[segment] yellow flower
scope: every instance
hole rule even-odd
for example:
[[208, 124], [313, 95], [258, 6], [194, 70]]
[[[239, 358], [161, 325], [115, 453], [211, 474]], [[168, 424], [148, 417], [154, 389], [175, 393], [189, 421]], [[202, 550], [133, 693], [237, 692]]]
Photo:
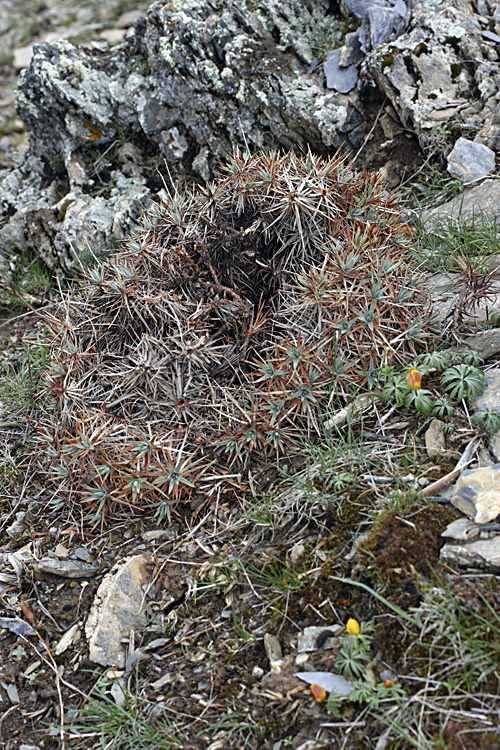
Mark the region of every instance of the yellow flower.
[[406, 380], [409, 387], [413, 390], [419, 390], [421, 387], [421, 379], [420, 375], [416, 369], [413, 367], [409, 369]]
[[352, 618], [349, 618], [346, 627], [348, 634], [353, 635], [358, 635], [360, 631], [360, 625], [358, 621]]

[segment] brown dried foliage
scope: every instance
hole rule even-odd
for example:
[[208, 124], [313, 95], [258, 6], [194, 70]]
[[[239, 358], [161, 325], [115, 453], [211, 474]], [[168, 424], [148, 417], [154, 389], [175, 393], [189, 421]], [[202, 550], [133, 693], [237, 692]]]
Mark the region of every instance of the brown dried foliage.
[[289, 154], [234, 155], [220, 181], [184, 195], [176, 193], [145, 217], [141, 231], [104, 265], [92, 269], [61, 305], [51, 351], [47, 385], [55, 403], [52, 416], [38, 426], [47, 474], [59, 483], [58, 492], [83, 502], [91, 518], [98, 519], [124, 505], [138, 510], [198, 495], [208, 498], [241, 486], [250, 464], [253, 474], [277, 460], [303, 437], [321, 433], [322, 417], [334, 398], [347, 399], [350, 385], [369, 387], [378, 366], [396, 360], [403, 361], [423, 347], [430, 323], [426, 300], [412, 276], [407, 236], [401, 224], [396, 197], [387, 194], [376, 176], [357, 172], [340, 155], [327, 162], [317, 156]]

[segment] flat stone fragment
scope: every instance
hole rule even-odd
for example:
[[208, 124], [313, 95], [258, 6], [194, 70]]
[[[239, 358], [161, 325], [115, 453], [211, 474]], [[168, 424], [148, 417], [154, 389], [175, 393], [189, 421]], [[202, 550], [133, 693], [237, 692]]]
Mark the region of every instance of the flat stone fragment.
[[477, 524], [486, 524], [495, 519], [500, 513], [500, 463], [492, 465], [464, 471], [457, 482], [450, 498], [451, 504], [457, 507]]
[[500, 367], [490, 369], [485, 372], [485, 383], [483, 393], [476, 400], [474, 405], [476, 409], [487, 409], [498, 412], [500, 413]]
[[451, 497], [454, 490], [453, 489], [451, 494], [442, 492], [440, 496], [449, 497], [451, 504], [470, 519], [474, 518], [476, 510], [473, 502], [463, 497], [457, 496]]
[[117, 706], [122, 706], [126, 699], [123, 690], [118, 682], [114, 682], [111, 687], [110, 692]]
[[[318, 649], [317, 641], [319, 636], [326, 631], [330, 631], [333, 635], [339, 635], [344, 629], [341, 625], [335, 624], [334, 625], [312, 626], [306, 627], [302, 633], [298, 637], [298, 643], [297, 650], [299, 654], [314, 651]], [[327, 644], [330, 642], [328, 638], [325, 644]]]
[[85, 628], [89, 646], [89, 661], [106, 666], [115, 666], [121, 668], [125, 665], [125, 657], [121, 639], [129, 636], [132, 628], [136, 630], [145, 625], [146, 619], [141, 612], [144, 600], [143, 586], [147, 583], [146, 555], [138, 555], [119, 561], [105, 577], [98, 588]]
[[430, 424], [425, 434], [425, 443], [427, 452], [430, 458], [433, 458], [437, 456], [442, 455], [445, 450], [445, 438], [442, 421], [438, 419], [433, 419]]
[[[475, 409], [488, 409], [500, 413], [500, 368], [493, 368], [485, 372], [486, 379], [483, 394], [477, 398], [474, 404]], [[489, 449], [497, 461], [500, 461], [500, 433], [495, 433], [490, 435], [488, 445]]]
[[11, 704], [15, 705], [20, 703], [20, 699], [18, 693], [16, 685], [13, 683], [9, 683], [6, 688], [9, 700], [10, 700]]
[[480, 531], [480, 526], [476, 524], [471, 520], [467, 518], [459, 518], [449, 524], [443, 532], [442, 531], [441, 537], [447, 539], [452, 539], [458, 541], [469, 541], [477, 537]]
[[326, 77], [326, 85], [328, 89], [333, 89], [340, 93], [345, 94], [352, 90], [356, 85], [358, 78], [358, 71], [356, 65], [350, 65], [344, 68], [340, 64], [342, 49], [337, 49], [327, 53], [326, 60], [323, 65], [323, 69]]
[[440, 555], [440, 559], [444, 562], [455, 565], [466, 566], [472, 566], [482, 568], [490, 568], [494, 570], [500, 570], [500, 535], [490, 539], [481, 539], [473, 541], [465, 545], [455, 545], [447, 544], [441, 550]]
[[406, 11], [406, 6], [403, 0], [398, 0], [393, 7], [378, 7], [373, 3], [374, 7], [370, 9], [368, 14], [369, 24], [370, 41], [372, 49], [374, 49], [396, 37], [403, 30]]
[[454, 347], [450, 347], [447, 351], [453, 356], [456, 352], [471, 351], [476, 351], [484, 360], [492, 357], [500, 352], [500, 328], [480, 331], [473, 335], [464, 337], [461, 345]]
[[[458, 285], [460, 281], [460, 274], [457, 272], [448, 271], [442, 272], [434, 273], [427, 278], [425, 284], [430, 291], [435, 313], [443, 320], [450, 315], [459, 298], [459, 288], [452, 285]], [[488, 290], [489, 293], [487, 298], [480, 299], [475, 307], [470, 313], [469, 320], [474, 321], [478, 320], [483, 321], [489, 318], [493, 312], [500, 312], [500, 282], [497, 277], [492, 283]], [[492, 269], [496, 269], [498, 264], [496, 262]]]
[[81, 632], [80, 623], [76, 622], [68, 631], [66, 631], [63, 635], [59, 641], [56, 645], [54, 649], [54, 653], [59, 656], [66, 651], [69, 647], [78, 643], [81, 637]]
[[342, 676], [334, 673], [318, 671], [319, 672], [298, 672], [293, 675], [309, 684], [316, 684], [321, 686], [328, 692], [333, 692], [346, 697], [354, 689], [352, 685], [345, 680]]
[[361, 49], [358, 31], [346, 34], [345, 38], [344, 45], [341, 49], [340, 60], [340, 65], [343, 67], [347, 67], [351, 65], [356, 65], [364, 59], [364, 54]]
[[95, 576], [97, 571], [97, 563], [90, 564], [79, 560], [59, 560], [55, 558], [44, 558], [38, 562], [36, 566], [39, 572], [46, 573], [72, 579], [80, 579], [91, 578]]
[[78, 547], [80, 548], [75, 549], [73, 553], [72, 557], [82, 561], [90, 562], [93, 560], [92, 556], [87, 549], [82, 547]]
[[457, 140], [454, 147], [448, 157], [448, 172], [465, 184], [470, 183], [488, 176], [495, 168], [495, 153], [490, 149], [482, 144], [473, 142], [462, 137]]
[[493, 41], [496, 43], [500, 43], [500, 36], [491, 31], [485, 30], [481, 32], [482, 37], [489, 40], [489, 41]]
[[280, 643], [278, 638], [272, 634], [266, 633], [264, 636], [264, 645], [266, 652], [268, 658], [271, 665], [278, 662], [282, 659], [282, 651]]
[[489, 179], [476, 186], [466, 189], [464, 193], [441, 205], [422, 213], [422, 221], [431, 229], [437, 222], [449, 219], [456, 219], [469, 220], [475, 218], [480, 219], [483, 215], [492, 219], [500, 219], [500, 181]]
[[498, 433], [490, 436], [490, 441], [489, 439], [488, 447], [491, 452], [497, 461], [500, 461], [500, 436]]
[[390, 40], [402, 32], [404, 28], [404, 21], [407, 10], [404, 0], [397, 0], [394, 4], [381, 0], [344, 0], [344, 4], [350, 12], [359, 18], [362, 22], [360, 37], [362, 52], [367, 52]]

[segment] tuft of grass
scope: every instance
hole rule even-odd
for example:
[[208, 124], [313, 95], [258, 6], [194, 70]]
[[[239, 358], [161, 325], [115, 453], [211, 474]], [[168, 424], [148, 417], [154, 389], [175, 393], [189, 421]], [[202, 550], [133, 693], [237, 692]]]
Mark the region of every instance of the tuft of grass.
[[446, 171], [428, 162], [424, 168], [418, 175], [419, 179], [411, 183], [411, 187], [419, 203], [427, 208], [435, 206], [452, 199], [464, 192], [464, 186], [460, 181], [451, 177]]
[[37, 414], [47, 414], [49, 405], [43, 393], [45, 371], [48, 346], [41, 342], [29, 342], [21, 345], [18, 361], [13, 363], [7, 360], [3, 361], [0, 370], [1, 377], [0, 382], [0, 400], [3, 406], [4, 412], [13, 418]]
[[120, 685], [124, 700], [119, 706], [108, 692], [109, 683], [103, 682], [96, 689], [89, 703], [79, 712], [76, 720], [65, 728], [67, 739], [71, 741], [73, 747], [112, 750], [150, 750], [155, 747], [164, 750], [174, 750], [183, 746], [182, 729], [178, 722], [174, 727], [171, 720], [165, 713], [163, 706], [148, 700], [137, 691], [132, 690], [130, 679], [126, 685]]
[[22, 257], [17, 261], [12, 278], [12, 289], [4, 287], [0, 306], [0, 310], [11, 312], [27, 311], [30, 305], [40, 305], [47, 296], [53, 284], [53, 272], [41, 260]]
[[450, 584], [441, 583], [426, 592], [424, 600], [415, 614], [421, 624], [419, 632], [406, 637], [409, 644], [401, 671], [408, 697], [400, 703], [397, 711], [379, 715], [379, 719], [387, 725], [394, 750], [412, 747], [422, 750], [438, 750], [444, 747], [497, 747], [500, 742], [500, 678], [498, 672], [500, 649], [499, 583], [497, 577], [474, 575], [454, 578]]
[[488, 215], [482, 212], [476, 217], [467, 219], [447, 217], [435, 218], [419, 224], [416, 237], [416, 253], [422, 264], [429, 271], [459, 271], [463, 268], [458, 259], [468, 260], [473, 263], [478, 263], [477, 271], [486, 273], [487, 259], [500, 253], [500, 225], [497, 217]]

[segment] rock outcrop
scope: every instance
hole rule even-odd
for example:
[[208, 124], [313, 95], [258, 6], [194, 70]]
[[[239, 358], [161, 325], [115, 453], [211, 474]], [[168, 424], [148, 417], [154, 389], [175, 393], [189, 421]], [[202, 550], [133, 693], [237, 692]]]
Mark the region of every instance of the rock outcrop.
[[[4, 257], [27, 250], [43, 258], [49, 266], [70, 270], [86, 254], [101, 255], [132, 231], [149, 201], [160, 195], [169, 172], [207, 180], [215, 174], [222, 159], [244, 140], [250, 149], [309, 147], [326, 156], [341, 148], [358, 152], [370, 129], [366, 109], [377, 86], [389, 98], [391, 117], [416, 133], [423, 148], [440, 138], [451, 147], [460, 135], [497, 151], [500, 147], [500, 74], [498, 55], [500, 13], [497, 4], [468, 0], [406, 3], [401, 0], [344, 0], [340, 4], [326, 0], [236, 0], [177, 0], [156, 3], [128, 32], [123, 42], [111, 48], [102, 40], [81, 47], [62, 40], [35, 45], [29, 68], [20, 74], [17, 112], [27, 125], [29, 144], [21, 165], [0, 177], [0, 250]], [[379, 120], [387, 140], [380, 147], [390, 161], [392, 136], [386, 113]]]
[[498, 53], [500, 41], [500, 3], [494, 2], [463, 0], [429, 2], [422, 0], [414, 4], [412, 19], [408, 31], [394, 40], [378, 47], [367, 56], [362, 66], [362, 75], [371, 77], [387, 96], [404, 126], [416, 131], [422, 146], [431, 143], [438, 126], [453, 130], [454, 141], [458, 135], [466, 136], [498, 153], [500, 146], [500, 70]]
[[10, 219], [0, 232], [3, 252], [33, 249], [51, 266], [71, 267], [76, 255], [89, 250], [98, 255], [113, 240], [121, 240], [136, 222], [148, 199], [164, 186], [156, 173], [166, 159], [174, 171], [187, 169], [203, 180], [209, 179], [232, 148], [245, 140], [251, 150], [280, 145], [286, 148], [313, 145], [316, 151], [329, 154], [343, 145], [356, 150], [364, 140], [366, 127], [356, 91], [349, 97], [325, 88], [322, 68], [315, 57], [317, 41], [323, 39], [327, 49], [331, 39], [340, 37], [340, 19], [328, 14], [328, 3], [298, 0], [283, 2], [238, 3], [178, 0], [174, 3], [157, 3], [137, 24], [123, 44], [110, 50], [102, 41], [83, 48], [62, 40], [35, 46], [29, 68], [21, 74], [17, 109], [29, 130], [29, 148], [24, 164], [0, 184], [0, 199]]

